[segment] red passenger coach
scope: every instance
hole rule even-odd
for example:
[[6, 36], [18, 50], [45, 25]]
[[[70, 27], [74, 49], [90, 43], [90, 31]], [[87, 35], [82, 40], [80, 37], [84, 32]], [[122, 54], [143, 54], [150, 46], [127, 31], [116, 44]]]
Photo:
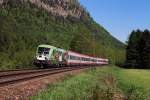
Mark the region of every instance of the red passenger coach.
[[90, 57], [86, 55], [80, 54], [72, 51], [68, 51], [67, 54], [68, 55], [67, 60], [67, 65], [87, 65], [91, 64], [87, 59], [91, 58]]
[[103, 65], [108, 64], [108, 59], [99, 58], [91, 57], [87, 55], [77, 53], [72, 51], [68, 51], [66, 55], [67, 55], [67, 57], [66, 61], [67, 65], [70, 65], [68, 66], [72, 65], [81, 66], [86, 65], [84, 66], [89, 65]]

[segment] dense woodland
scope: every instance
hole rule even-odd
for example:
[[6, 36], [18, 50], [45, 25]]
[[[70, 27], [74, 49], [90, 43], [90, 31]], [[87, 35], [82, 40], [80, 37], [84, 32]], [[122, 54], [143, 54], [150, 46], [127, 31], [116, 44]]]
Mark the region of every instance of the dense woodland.
[[126, 50], [126, 62], [125, 66], [131, 68], [150, 68], [150, 31], [146, 29], [147, 30], [141, 31], [142, 30], [137, 30], [132, 32], [129, 38], [128, 43]]
[[[66, 49], [67, 50], [71, 50], [82, 53], [88, 54], [94, 56], [107, 58], [109, 59], [111, 64], [121, 64], [123, 63], [125, 59], [125, 55], [124, 44], [119, 41], [110, 35], [103, 27], [99, 25], [91, 18], [89, 13], [85, 10], [82, 13], [82, 15], [79, 20], [71, 17], [63, 18], [60, 16], [55, 16], [49, 13], [45, 10], [41, 8], [39, 8], [34, 5], [30, 3], [22, 4], [22, 5], [14, 3], [15, 2], [8, 2], [8, 3], [2, 6], [0, 6], [0, 69], [6, 69], [25, 68], [29, 68], [34, 67], [32, 62], [33, 62], [35, 56], [35, 52], [38, 45], [41, 44], [47, 44]], [[11, 0], [14, 1], [16, 0]]]

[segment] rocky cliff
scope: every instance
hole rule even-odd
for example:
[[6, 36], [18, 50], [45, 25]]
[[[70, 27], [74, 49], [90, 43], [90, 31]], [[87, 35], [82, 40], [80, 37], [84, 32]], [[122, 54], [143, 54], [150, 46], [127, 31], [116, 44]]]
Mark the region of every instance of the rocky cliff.
[[55, 16], [60, 16], [64, 18], [71, 17], [75, 18], [80, 19], [81, 16], [83, 11], [85, 10], [80, 6], [77, 4], [79, 4], [78, 1], [74, 0], [0, 0], [0, 5], [3, 6], [8, 5], [6, 4], [21, 5], [19, 4], [24, 5], [25, 3], [29, 3], [33, 4], [39, 8], [43, 8], [45, 10], [49, 13]]

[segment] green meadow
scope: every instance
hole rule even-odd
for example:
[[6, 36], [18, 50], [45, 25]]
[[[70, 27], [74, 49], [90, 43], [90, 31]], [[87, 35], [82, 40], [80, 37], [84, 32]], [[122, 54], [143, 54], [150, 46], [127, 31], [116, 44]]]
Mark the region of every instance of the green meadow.
[[149, 79], [150, 74], [150, 70], [127, 69], [125, 69], [119, 68], [115, 66], [104, 66], [106, 67], [96, 68], [92, 68], [81, 73], [81, 74], [74, 76], [67, 74], [62, 78], [61, 77], [60, 81], [54, 84], [49, 84], [48, 89], [37, 94], [37, 95], [30, 98], [32, 100], [150, 100], [150, 77]]

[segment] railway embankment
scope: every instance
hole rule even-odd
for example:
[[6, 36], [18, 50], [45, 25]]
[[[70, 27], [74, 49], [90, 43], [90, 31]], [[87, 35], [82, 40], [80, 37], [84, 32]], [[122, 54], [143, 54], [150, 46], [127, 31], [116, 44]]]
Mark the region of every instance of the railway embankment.
[[32, 100], [38, 100], [36, 99], [43, 100], [150, 100], [150, 80], [149, 78], [150, 72], [146, 70], [130, 69], [124, 69], [113, 66], [108, 66], [110, 67], [97, 68], [93, 68], [82, 73], [74, 77], [71, 77], [68, 75], [69, 78], [65, 78], [67, 79], [62, 82], [59, 82], [55, 84], [51, 84], [49, 85], [47, 90], [45, 91], [43, 91], [35, 96], [30, 98]]
[[75, 75], [80, 73], [81, 71], [86, 69], [87, 68], [79, 67], [77, 68], [59, 68], [36, 70], [25, 70], [13, 71], [9, 71], [1, 72], [0, 77], [0, 100], [28, 100], [30, 96], [37, 95], [38, 92], [44, 90], [48, 88], [48, 84], [56, 83], [59, 80], [63, 79], [66, 74], [69, 75]]
[[[127, 69], [117, 68], [119, 67], [113, 66], [107, 66], [103, 67], [86, 69], [78, 69], [70, 71], [49, 75], [42, 77], [35, 78], [28, 80], [24, 80], [20, 82], [8, 84], [4, 86], [4, 85], [0, 87], [0, 100], [29, 100], [27, 99], [34, 100], [75, 100], [79, 99], [94, 100], [92, 99], [101, 100], [108, 100], [106, 99], [113, 100], [149, 100], [150, 98], [150, 84], [149, 86], [150, 81], [149, 77], [150, 73], [149, 70]], [[13, 72], [7, 72], [10, 73], [10, 74], [6, 76], [9, 77], [9, 75], [13, 74]], [[1, 74], [2, 75], [6, 75], [7, 71]], [[30, 73], [29, 69], [27, 73]], [[19, 72], [23, 74], [25, 72]]]

